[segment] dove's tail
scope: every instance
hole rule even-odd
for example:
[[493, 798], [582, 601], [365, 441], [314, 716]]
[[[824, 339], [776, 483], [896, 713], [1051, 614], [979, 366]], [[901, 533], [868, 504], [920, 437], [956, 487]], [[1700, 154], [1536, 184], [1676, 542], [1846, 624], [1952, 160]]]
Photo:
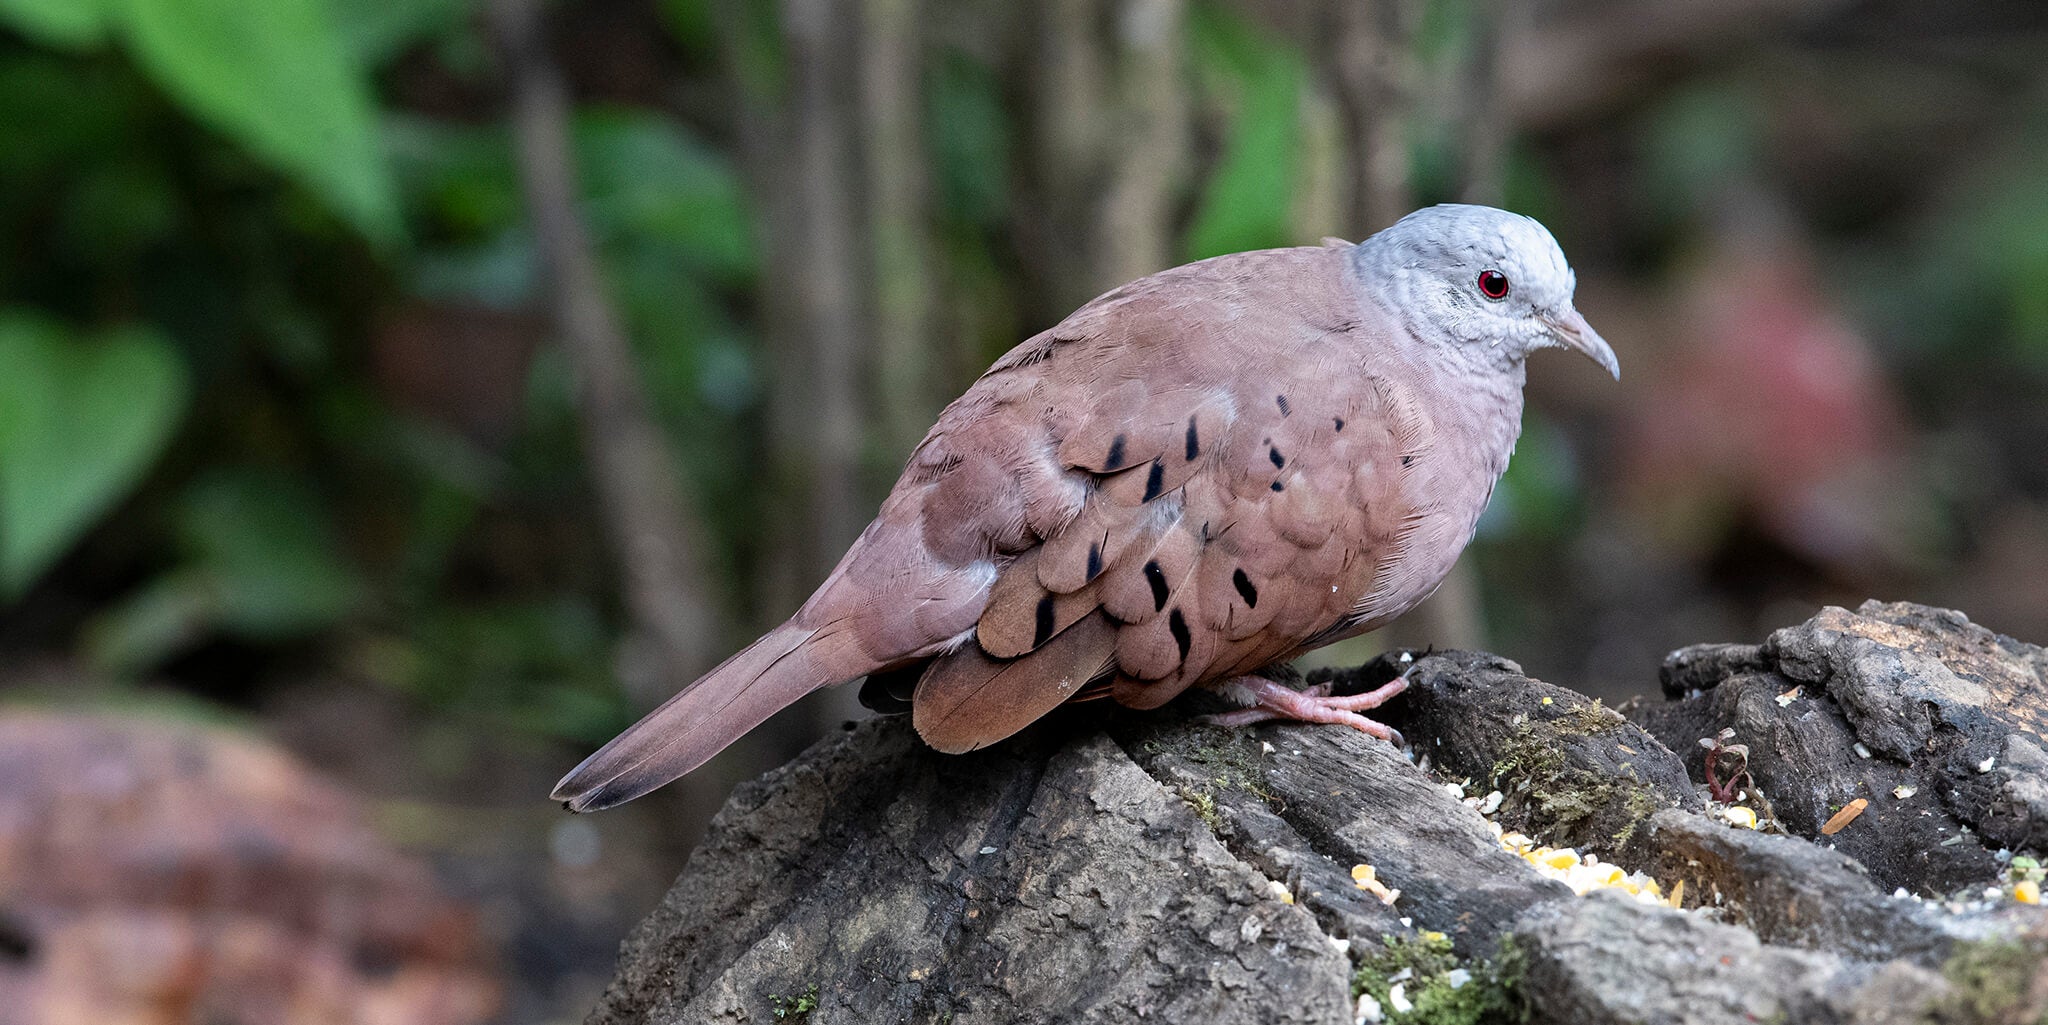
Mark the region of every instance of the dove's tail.
[[576, 812], [599, 811], [639, 797], [691, 771], [776, 712], [820, 687], [862, 674], [861, 667], [847, 675], [821, 663], [809, 642], [818, 631], [785, 623], [699, 678], [582, 762], [557, 784], [551, 796]]

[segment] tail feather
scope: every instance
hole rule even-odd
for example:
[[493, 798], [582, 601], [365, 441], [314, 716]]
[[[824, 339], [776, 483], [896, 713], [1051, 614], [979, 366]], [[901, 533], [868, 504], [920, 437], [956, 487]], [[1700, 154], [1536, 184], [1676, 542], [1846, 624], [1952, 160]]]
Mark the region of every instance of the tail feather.
[[819, 662], [808, 644], [817, 631], [785, 623], [699, 678], [582, 762], [557, 784], [551, 796], [576, 813], [606, 809], [639, 797], [691, 771], [775, 713], [815, 689], [860, 674], [860, 668], [845, 676]]

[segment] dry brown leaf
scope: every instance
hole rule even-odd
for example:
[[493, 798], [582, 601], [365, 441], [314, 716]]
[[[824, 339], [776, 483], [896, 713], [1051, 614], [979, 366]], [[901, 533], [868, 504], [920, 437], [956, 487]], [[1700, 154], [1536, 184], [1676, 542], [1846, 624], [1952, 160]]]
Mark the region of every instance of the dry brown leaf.
[[1870, 802], [1864, 798], [1857, 798], [1845, 806], [1822, 825], [1820, 831], [1821, 835], [1834, 835], [1846, 827], [1862, 813]]

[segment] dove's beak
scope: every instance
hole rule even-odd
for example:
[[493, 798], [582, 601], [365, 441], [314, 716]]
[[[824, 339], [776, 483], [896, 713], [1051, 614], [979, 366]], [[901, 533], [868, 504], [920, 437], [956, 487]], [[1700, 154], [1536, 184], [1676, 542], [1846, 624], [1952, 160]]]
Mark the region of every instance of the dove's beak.
[[1566, 307], [1561, 313], [1541, 315], [1540, 319], [1559, 345], [1581, 353], [1605, 369], [1618, 381], [1619, 377], [1618, 360], [1611, 348], [1574, 308]]

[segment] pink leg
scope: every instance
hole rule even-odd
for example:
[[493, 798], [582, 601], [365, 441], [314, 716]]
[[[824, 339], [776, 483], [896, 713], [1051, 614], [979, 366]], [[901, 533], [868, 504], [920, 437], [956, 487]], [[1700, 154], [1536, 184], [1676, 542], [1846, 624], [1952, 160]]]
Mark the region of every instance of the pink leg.
[[1372, 691], [1340, 697], [1327, 697], [1327, 685], [1300, 692], [1278, 682], [1259, 677], [1242, 677], [1225, 684], [1223, 690], [1243, 689], [1256, 702], [1243, 710], [1206, 717], [1206, 721], [1219, 725], [1236, 727], [1274, 719], [1344, 725], [1397, 745], [1405, 743], [1397, 730], [1357, 713], [1377, 707], [1406, 690], [1409, 683], [1405, 674]]

